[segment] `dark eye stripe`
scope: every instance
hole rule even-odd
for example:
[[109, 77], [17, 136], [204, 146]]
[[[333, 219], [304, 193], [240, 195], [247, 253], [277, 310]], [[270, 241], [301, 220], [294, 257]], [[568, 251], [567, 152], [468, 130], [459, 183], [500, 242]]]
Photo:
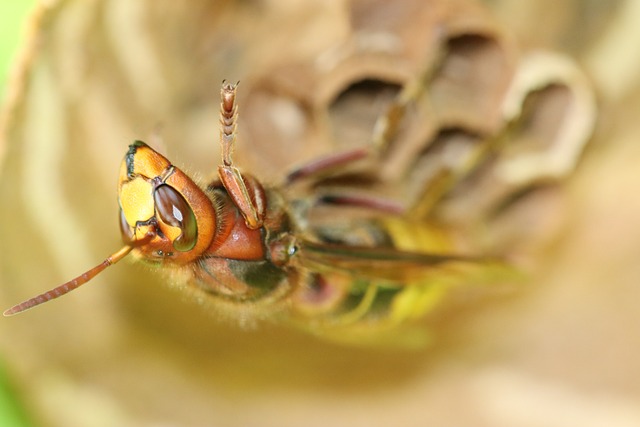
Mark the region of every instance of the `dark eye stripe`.
[[125, 156], [127, 175], [131, 178], [134, 174], [135, 158], [135, 154], [138, 148], [146, 145], [144, 142], [137, 140], [134, 143], [130, 144], [129, 148]]

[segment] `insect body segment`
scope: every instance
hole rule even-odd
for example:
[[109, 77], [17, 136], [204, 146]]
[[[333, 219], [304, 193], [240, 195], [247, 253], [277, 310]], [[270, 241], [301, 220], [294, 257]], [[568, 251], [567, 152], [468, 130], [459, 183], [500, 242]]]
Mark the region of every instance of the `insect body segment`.
[[253, 178], [241, 175], [239, 171], [232, 167], [239, 181], [232, 178], [227, 182], [229, 189], [224, 185], [225, 181], [214, 181], [203, 189], [161, 155], [142, 143], [136, 142], [131, 147], [123, 163], [119, 189], [124, 241], [136, 239], [140, 236], [151, 235], [151, 240], [146, 244], [135, 248], [134, 255], [143, 260], [161, 265], [165, 268], [180, 270], [188, 281], [209, 294], [232, 300], [254, 298], [263, 293], [264, 288], [258, 292], [250, 279], [254, 276], [267, 283], [266, 277], [282, 277], [283, 273], [273, 274], [277, 269], [267, 258], [265, 247], [266, 232], [258, 227], [250, 227], [243, 215], [242, 209], [251, 206], [256, 197], [265, 197], [263, 187]]
[[231, 154], [234, 147], [236, 131], [237, 107], [235, 101], [237, 86], [223, 82], [221, 93], [221, 112], [220, 121], [221, 125], [220, 138], [222, 149], [222, 164], [218, 167], [219, 176], [225, 188], [233, 198], [234, 202], [242, 214], [248, 227], [252, 229], [260, 228], [263, 223], [266, 206], [265, 194], [262, 185], [252, 177], [247, 175], [243, 176], [233, 164]]
[[154, 236], [148, 244], [136, 248], [136, 253], [144, 257], [169, 257], [180, 263], [191, 262], [210, 246], [216, 229], [216, 213], [211, 201], [193, 181], [161, 155], [142, 142], [138, 141], [131, 145], [122, 163], [118, 186], [122, 235], [125, 243], [132, 243], [146, 235]]

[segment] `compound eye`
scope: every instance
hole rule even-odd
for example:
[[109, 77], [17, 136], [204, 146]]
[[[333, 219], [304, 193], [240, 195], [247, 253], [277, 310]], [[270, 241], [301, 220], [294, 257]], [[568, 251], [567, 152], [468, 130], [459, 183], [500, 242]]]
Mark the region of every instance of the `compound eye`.
[[172, 242], [174, 247], [177, 251], [184, 252], [191, 250], [195, 246], [197, 239], [197, 224], [194, 212], [190, 207], [182, 195], [168, 185], [164, 184], [156, 188], [154, 194], [154, 198], [157, 214], [164, 223], [177, 228], [181, 229], [181, 234]]

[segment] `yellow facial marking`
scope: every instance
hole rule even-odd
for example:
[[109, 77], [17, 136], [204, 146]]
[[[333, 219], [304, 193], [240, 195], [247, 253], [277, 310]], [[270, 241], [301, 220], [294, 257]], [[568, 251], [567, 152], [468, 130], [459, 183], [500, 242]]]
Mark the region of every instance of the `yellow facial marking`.
[[139, 177], [121, 184], [119, 198], [120, 204], [127, 222], [131, 227], [135, 227], [137, 221], [145, 221], [153, 217], [155, 213], [154, 209], [153, 188], [151, 182]]

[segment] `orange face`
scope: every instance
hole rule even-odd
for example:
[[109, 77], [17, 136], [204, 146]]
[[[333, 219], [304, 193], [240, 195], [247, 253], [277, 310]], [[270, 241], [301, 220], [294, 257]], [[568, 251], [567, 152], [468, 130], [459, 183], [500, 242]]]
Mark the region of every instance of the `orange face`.
[[[216, 226], [216, 220], [214, 208], [210, 200], [202, 190], [180, 170], [171, 164], [168, 160], [141, 141], [132, 143], [121, 165], [118, 186], [121, 231], [124, 242], [135, 246], [134, 253], [146, 260], [153, 262], [169, 262], [183, 264], [193, 261], [210, 246]], [[135, 241], [150, 239], [143, 245], [135, 245]]]

